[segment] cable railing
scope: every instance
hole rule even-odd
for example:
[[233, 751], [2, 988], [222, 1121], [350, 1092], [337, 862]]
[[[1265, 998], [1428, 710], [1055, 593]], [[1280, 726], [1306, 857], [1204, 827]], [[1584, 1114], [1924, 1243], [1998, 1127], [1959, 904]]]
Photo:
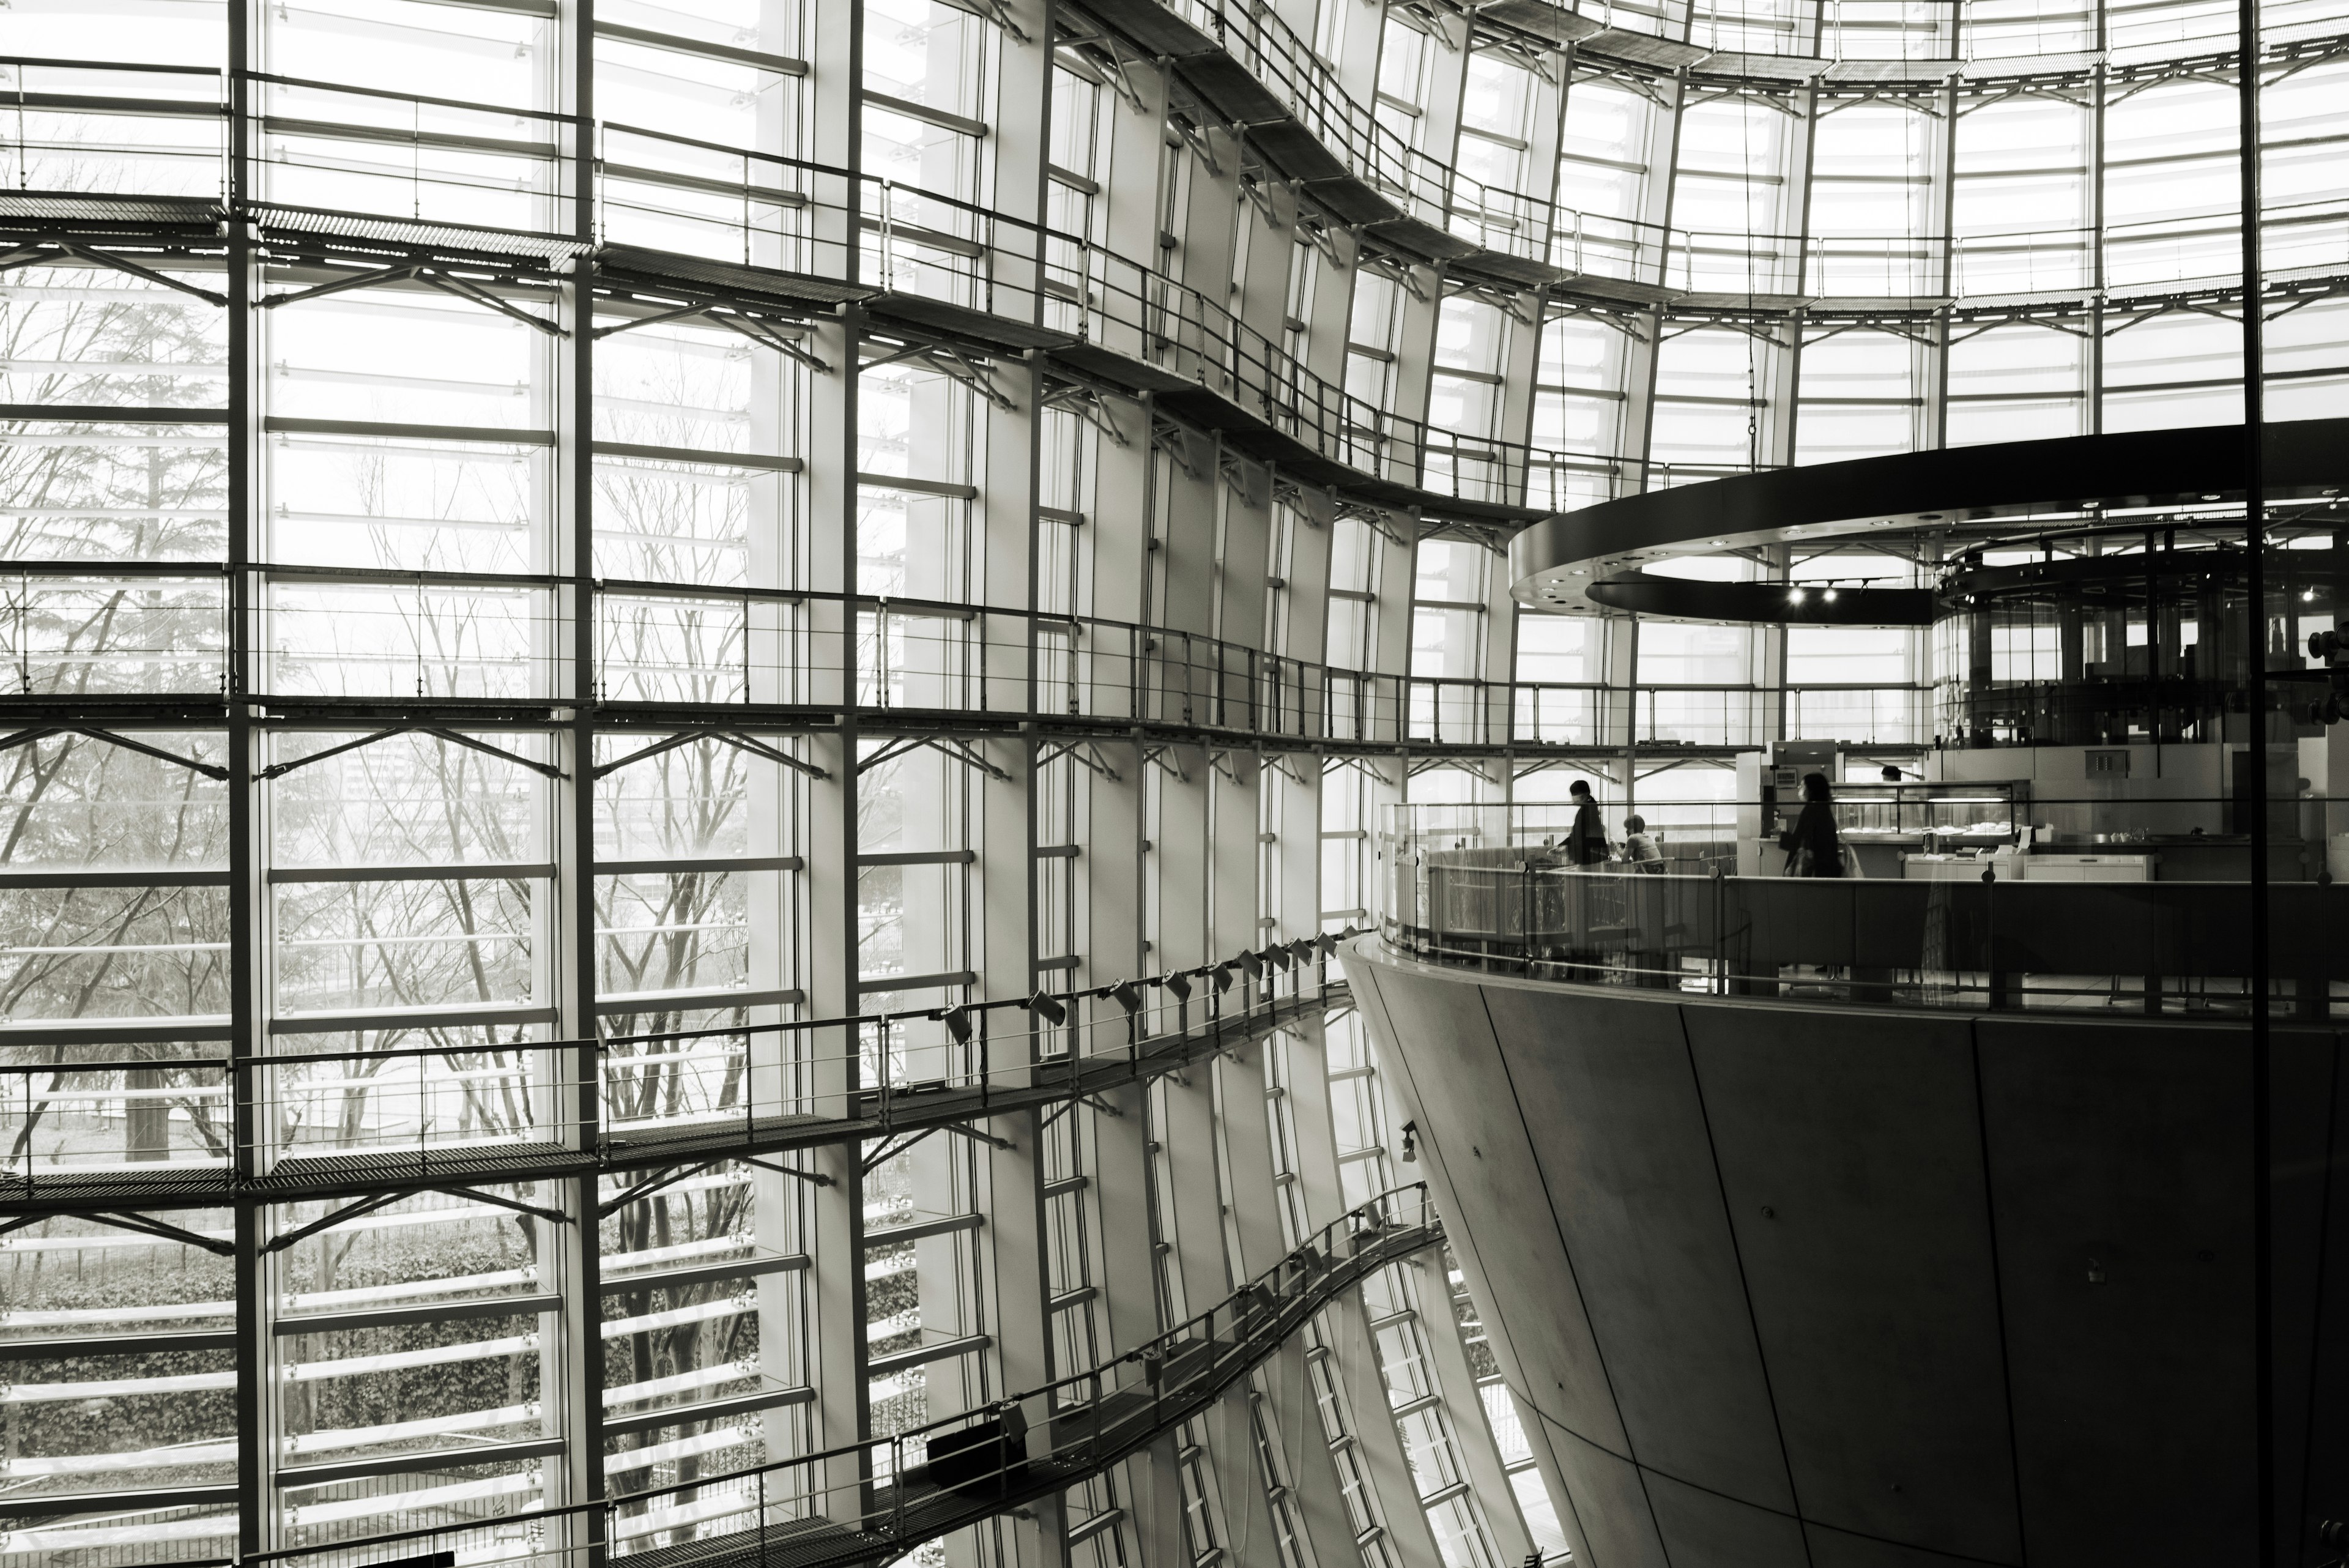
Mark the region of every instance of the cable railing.
[[[33, 1057], [0, 1063], [0, 1182], [26, 1197], [57, 1185], [231, 1177], [238, 1164], [283, 1186], [347, 1175], [481, 1179], [502, 1170], [644, 1165], [670, 1151], [887, 1136], [897, 1127], [981, 1116], [1100, 1089], [1271, 1027], [1320, 1004], [1338, 937], [1324, 934], [1247, 950], [1222, 961], [1098, 985], [987, 1001], [950, 1000], [976, 976], [865, 976], [860, 991], [947, 993], [934, 1004], [815, 1019], [755, 1018], [796, 1003], [730, 1002], [722, 992], [698, 997], [696, 1012], [740, 1012], [740, 1022], [574, 1039], [518, 1039], [311, 1051], [278, 1047], [252, 1059], [202, 1055], [67, 1054], [59, 1047], [7, 1047]], [[370, 1021], [371, 1030], [398, 1031], [396, 1012]]]
[[36, 195], [68, 210], [78, 204], [94, 216], [125, 197], [218, 202], [228, 190], [227, 93], [223, 73], [202, 67], [17, 57], [0, 57], [0, 213]]
[[1442, 1241], [1443, 1229], [1422, 1182], [1387, 1190], [1319, 1229], [1226, 1299], [1104, 1362], [1033, 1387], [895, 1432], [736, 1470], [703, 1475], [599, 1501], [440, 1522], [356, 1540], [302, 1542], [241, 1559], [246, 1568], [385, 1568], [393, 1563], [464, 1563], [478, 1568], [570, 1568], [600, 1552], [616, 1560], [781, 1562], [797, 1568], [840, 1568], [897, 1558], [925, 1542], [1093, 1476], [1204, 1411], [1328, 1307], [1376, 1272]]
[[347, 86], [251, 72], [256, 200], [298, 227], [302, 214], [364, 214], [419, 223], [551, 235], [566, 235], [575, 228], [574, 196], [564, 174], [571, 117], [543, 109], [475, 104], [434, 97]]
[[600, 233], [606, 242], [741, 260], [744, 265], [846, 278], [850, 250], [857, 252], [856, 275], [889, 291], [873, 307], [885, 315], [900, 296], [1064, 332], [1078, 342], [1077, 363], [1096, 351], [1173, 375], [1225, 399], [1318, 456], [1381, 480], [1497, 507], [1558, 511], [1572, 500], [1574, 477], [1619, 473], [1623, 462], [1483, 436], [1401, 416], [1310, 371], [1297, 356], [1244, 324], [1222, 303], [1077, 235], [1007, 218], [957, 195], [840, 171], [777, 155], [727, 150], [636, 127], [605, 126]]

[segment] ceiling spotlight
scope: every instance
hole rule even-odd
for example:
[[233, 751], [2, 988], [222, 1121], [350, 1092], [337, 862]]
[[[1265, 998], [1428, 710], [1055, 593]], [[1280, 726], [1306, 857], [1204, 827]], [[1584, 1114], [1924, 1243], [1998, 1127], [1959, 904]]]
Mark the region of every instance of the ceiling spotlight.
[[2219, 502], [2221, 498], [2220, 494], [2216, 493], [2205, 493], [2200, 495], [2200, 499], [2205, 502]]
[[1837, 598], [1837, 589], [1832, 587], [1824, 590], [1823, 598], [1830, 603]]
[[1573, 568], [1569, 575], [1575, 576], [1580, 576], [1588, 575], [1587, 570], [1583, 568]]
[[2303, 591], [2301, 596], [2302, 602], [2313, 602], [2315, 597], [2314, 589], [2311, 588]]
[[1714, 547], [1720, 547], [1726, 546], [1730, 541], [1723, 539], [1716, 539], [1710, 541], [1711, 545]]
[[1802, 603], [1805, 597], [1805, 591], [1799, 587], [1795, 587], [1789, 590], [1788, 597], [1790, 602]]

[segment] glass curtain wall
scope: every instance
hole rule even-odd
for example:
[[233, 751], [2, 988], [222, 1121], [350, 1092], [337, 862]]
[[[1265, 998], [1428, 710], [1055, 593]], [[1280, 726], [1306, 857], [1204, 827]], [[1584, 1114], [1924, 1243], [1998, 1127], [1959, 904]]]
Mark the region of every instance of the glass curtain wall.
[[[460, 1554], [647, 1554], [816, 1510], [808, 1477], [861, 1496], [924, 1458], [925, 1428], [1126, 1353], [1413, 1173], [1326, 945], [1379, 907], [1378, 813], [1402, 799], [1552, 799], [1577, 775], [1671, 831], [1713, 821], [1736, 752], [1786, 736], [1925, 743], [1938, 653], [1908, 631], [1730, 628], [1519, 613], [1506, 537], [1546, 513], [1731, 472], [2010, 438], [2215, 423], [2240, 417], [2230, 10], [2199, 0], [2053, 13], [2020, 3], [1606, 7], [1615, 53], [1487, 16], [1301, 0], [1207, 29], [1266, 99], [1245, 117], [1107, 16], [1008, 0], [11, 0], [0, 21], [0, 1121], [3, 1558], [28, 1563], [384, 1560], [388, 1533], [463, 1530]], [[1458, 1281], [1433, 1252], [1341, 1293], [1218, 1406], [1047, 1503], [921, 1549], [939, 1563], [1057, 1554], [1185, 1568], [1253, 1552], [1287, 1568], [1494, 1568], [1567, 1543]], [[2343, 413], [2349, 25], [2322, 0], [2279, 0], [2263, 63], [2271, 418]], [[1788, 584], [1921, 583], [1930, 561], [1857, 545], [1684, 561], [1659, 570]], [[1223, 1054], [1077, 1096], [1042, 1091], [1051, 1073], [1250, 1015]], [[904, 1125], [874, 1109], [986, 1087], [1017, 1101]], [[1335, 180], [1406, 217], [1370, 227], [1309, 187]], [[1329, 161], [1283, 165], [1267, 100]]]

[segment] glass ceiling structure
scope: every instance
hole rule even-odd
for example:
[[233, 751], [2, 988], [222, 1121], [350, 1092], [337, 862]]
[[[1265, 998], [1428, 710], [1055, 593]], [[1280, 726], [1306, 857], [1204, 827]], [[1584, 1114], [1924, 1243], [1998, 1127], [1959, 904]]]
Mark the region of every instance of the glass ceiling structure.
[[[0, 12], [0, 1067], [1, 1563], [397, 1562], [396, 1532], [478, 1523], [460, 1561], [616, 1561], [781, 1518], [760, 1469], [874, 1438], [858, 1485], [920, 1454], [885, 1440], [1112, 1358], [1209, 1306], [1410, 1172], [1411, 1147], [1321, 938], [1371, 922], [1375, 814], [1392, 802], [1560, 798], [1576, 774], [1661, 826], [1729, 798], [1733, 752], [1781, 736], [1835, 735], [1899, 757], [1933, 742], [1937, 663], [1916, 629], [1729, 628], [1517, 611], [1502, 551], [1537, 516], [1756, 468], [1985, 441], [2240, 419], [2233, 7], [1855, 0], [1738, 8], [1209, 0], [11, 0]], [[922, 1547], [924, 1561], [1193, 1568], [1492, 1568], [1563, 1554], [1567, 1539], [1457, 1273], [1431, 1253], [1379, 1269], [1216, 1407], [1055, 1501]], [[2269, 418], [2349, 412], [2349, 18], [2337, 0], [2269, 5], [2261, 69]], [[1929, 582], [1940, 546], [1908, 535], [1684, 562], [1695, 576]], [[1080, 1095], [1052, 1076], [1112, 1059], [1133, 1070]]]

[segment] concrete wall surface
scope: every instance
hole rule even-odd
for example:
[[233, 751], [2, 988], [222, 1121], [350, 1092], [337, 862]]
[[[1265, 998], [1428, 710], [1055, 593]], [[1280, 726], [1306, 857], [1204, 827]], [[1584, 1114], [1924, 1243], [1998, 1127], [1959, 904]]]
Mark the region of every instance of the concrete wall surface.
[[[1423, 1150], [1421, 1158], [1578, 1561], [1590, 1568], [1925, 1568], [1937, 1563], [2251, 1565], [2260, 1560], [2250, 1046], [2247, 1023], [1883, 1011], [1528, 981], [1401, 960], [1368, 937], [1341, 950], [1344, 966]], [[2349, 1517], [2349, 1071], [2333, 1029], [2280, 1027], [2274, 1034], [2271, 1152], [2276, 1564], [2328, 1563], [2316, 1524]]]

